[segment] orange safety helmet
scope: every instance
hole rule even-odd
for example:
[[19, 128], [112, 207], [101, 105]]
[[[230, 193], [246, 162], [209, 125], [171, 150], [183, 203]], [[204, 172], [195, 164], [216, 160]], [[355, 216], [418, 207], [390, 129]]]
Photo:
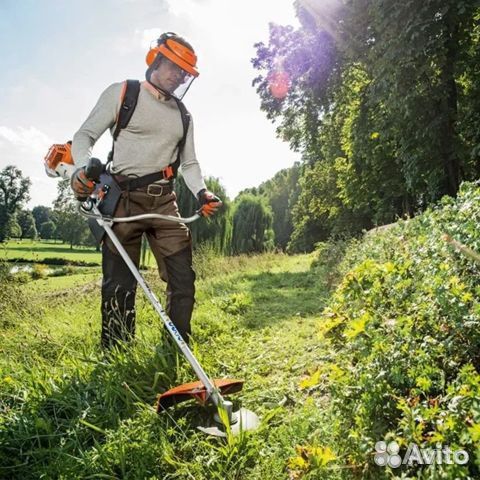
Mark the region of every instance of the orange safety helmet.
[[156, 41], [157, 46], [150, 49], [146, 57], [146, 62], [149, 67], [146, 73], [146, 78], [149, 83], [153, 71], [161, 65], [160, 60], [165, 59], [170, 66], [180, 74], [180, 78], [179, 83], [173, 82], [167, 77], [167, 83], [163, 84], [157, 77], [157, 82], [153, 85], [168, 96], [172, 96], [179, 100], [183, 98], [193, 82], [194, 79], [198, 77], [199, 73], [196, 66], [197, 58], [190, 44], [173, 32], [168, 32], [161, 35]]
[[146, 56], [146, 62], [148, 66], [151, 66], [159, 54], [167, 58], [190, 75], [198, 77], [199, 73], [196, 66], [197, 61], [197, 57], [192, 49], [176, 40], [179, 36], [172, 32], [168, 32], [161, 35], [157, 41], [157, 46], [150, 49]]

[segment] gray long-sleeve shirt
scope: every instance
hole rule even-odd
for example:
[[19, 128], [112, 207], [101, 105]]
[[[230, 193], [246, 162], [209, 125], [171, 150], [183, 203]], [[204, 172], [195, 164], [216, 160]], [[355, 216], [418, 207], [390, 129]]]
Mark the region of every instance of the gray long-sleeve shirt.
[[[178, 144], [183, 135], [183, 127], [180, 112], [174, 99], [165, 100], [148, 82], [142, 82], [136, 108], [127, 127], [121, 130], [115, 142], [111, 172], [115, 174], [141, 176], [161, 170], [176, 160]], [[75, 165], [85, 166], [91, 156], [93, 146], [101, 135], [109, 128], [113, 134], [120, 106], [122, 90], [124, 82], [111, 84], [101, 95], [97, 103], [83, 124], [73, 137], [72, 154]], [[186, 184], [195, 196], [201, 189], [206, 188], [194, 148], [193, 122], [191, 118], [185, 145], [180, 157], [180, 165]]]

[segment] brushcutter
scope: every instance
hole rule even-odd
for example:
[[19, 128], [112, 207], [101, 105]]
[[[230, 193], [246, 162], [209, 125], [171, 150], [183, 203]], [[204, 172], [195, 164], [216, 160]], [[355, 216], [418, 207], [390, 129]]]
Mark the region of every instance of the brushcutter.
[[[197, 210], [194, 215], [186, 218], [157, 214], [145, 214], [127, 217], [109, 217], [102, 214], [99, 209], [98, 199], [94, 193], [84, 202], [79, 205], [79, 211], [83, 216], [94, 219], [104, 229], [159, 316], [168, 332], [197, 375], [199, 381], [192, 382], [175, 387], [158, 396], [156, 409], [158, 413], [176, 404], [194, 398], [202, 407], [212, 403], [217, 409], [212, 422], [205, 426], [197, 427], [204, 433], [216, 436], [226, 436], [229, 429], [234, 435], [244, 431], [257, 429], [260, 422], [258, 416], [252, 411], [243, 407], [233, 412], [233, 403], [222, 396], [239, 392], [243, 386], [243, 380], [233, 379], [210, 379], [173, 323], [129, 256], [114, 232], [112, 227], [116, 223], [136, 221], [151, 218], [160, 219], [180, 223], [189, 224], [199, 219], [202, 215], [202, 209]], [[58, 175], [68, 179], [73, 172], [74, 166], [70, 156], [60, 156], [62, 146], [55, 146], [55, 150], [50, 150], [45, 159], [45, 168], [50, 176]], [[98, 184], [101, 175], [104, 170], [104, 166], [98, 159], [92, 158], [86, 169], [86, 177]]]

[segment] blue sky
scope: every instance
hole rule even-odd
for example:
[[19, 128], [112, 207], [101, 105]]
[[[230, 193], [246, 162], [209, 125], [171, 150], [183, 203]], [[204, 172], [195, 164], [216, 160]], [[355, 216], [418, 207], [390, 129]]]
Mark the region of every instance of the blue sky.
[[[299, 25], [294, 15], [293, 0], [244, 1], [220, 0], [16, 0], [0, 0], [0, 50], [3, 66], [0, 75], [0, 168], [13, 163], [32, 179], [29, 207], [41, 204], [49, 205], [56, 195], [56, 181], [45, 176], [42, 164], [50, 143], [62, 143], [71, 138], [93, 107], [100, 94], [109, 84], [129, 78], [144, 78], [146, 53], [151, 42], [163, 31], [175, 31], [189, 40], [195, 48], [199, 59], [200, 76], [194, 83], [184, 100], [194, 119], [197, 154], [204, 174], [219, 177], [231, 198], [241, 189], [258, 184], [299, 159], [299, 155], [290, 151], [288, 145], [275, 138], [275, 128], [259, 109], [259, 99], [250, 83], [256, 74], [249, 61], [255, 54], [253, 43], [268, 40], [268, 22]], [[108, 131], [95, 146], [94, 155], [105, 160], [111, 141]]]

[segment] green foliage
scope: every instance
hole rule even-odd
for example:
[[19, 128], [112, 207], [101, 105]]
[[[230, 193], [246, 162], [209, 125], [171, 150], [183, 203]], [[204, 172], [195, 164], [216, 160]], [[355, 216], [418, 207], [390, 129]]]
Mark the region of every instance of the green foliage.
[[[205, 179], [208, 190], [216, 194], [222, 200], [223, 205], [219, 211], [211, 218], [193, 223], [189, 226], [192, 236], [193, 244], [195, 248], [202, 244], [207, 243], [211, 244], [220, 253], [228, 252], [231, 231], [230, 218], [230, 202], [226, 194], [225, 188], [220, 184], [219, 180], [213, 177], [209, 177]], [[199, 207], [199, 203], [187, 186], [183, 177], [179, 174], [175, 184], [175, 191], [177, 195], [177, 200], [181, 216], [190, 217]]]
[[292, 234], [293, 228], [292, 208], [296, 204], [299, 193], [299, 185], [298, 183], [302, 168], [298, 162], [290, 168], [282, 170], [276, 173], [274, 177], [254, 188], [245, 190], [238, 194], [249, 193], [253, 195], [258, 195], [265, 198], [271, 209], [273, 217], [272, 222], [272, 227], [274, 234], [274, 239], [275, 247], [285, 250]]
[[48, 268], [46, 265], [38, 264], [34, 264], [32, 270], [31, 275], [34, 280], [44, 278], [48, 275]]
[[7, 239], [13, 238], [20, 239], [22, 235], [22, 230], [20, 224], [18, 223], [16, 214], [10, 216], [4, 229], [5, 233]]
[[16, 213], [22, 207], [23, 203], [29, 200], [28, 194], [31, 182], [28, 177], [23, 177], [22, 172], [12, 164], [0, 171], [0, 243], [11, 236], [21, 236], [21, 228], [20, 233], [14, 218]]
[[25, 210], [21, 210], [17, 215], [18, 223], [21, 229], [21, 239], [26, 238], [35, 239], [37, 236], [37, 231], [34, 218], [31, 211]]
[[56, 226], [54, 222], [50, 220], [48, 220], [40, 224], [39, 233], [41, 238], [47, 240], [56, 238]]
[[71, 189], [69, 180], [65, 179], [58, 182], [58, 195], [54, 203], [54, 211], [56, 222], [56, 237], [69, 244], [71, 249], [76, 245], [90, 245], [94, 244], [86, 219], [77, 210], [78, 201], [74, 197], [73, 193]]
[[[256, 43], [257, 55], [252, 61], [259, 74], [254, 82], [267, 118], [277, 122], [277, 133], [302, 155], [303, 161], [311, 167], [303, 170], [299, 199], [294, 211], [294, 225], [289, 251], [311, 251], [315, 243], [332, 237], [356, 235], [364, 228], [392, 222], [399, 218], [416, 214], [446, 194], [456, 195], [461, 180], [475, 180], [478, 176], [480, 117], [477, 67], [479, 58], [479, 27], [480, 9], [478, 2], [430, 1], [411, 0], [406, 2], [361, 0], [343, 2], [296, 2], [297, 14], [301, 24], [299, 29], [271, 24], [268, 45]], [[270, 89], [271, 76], [279, 71], [289, 76], [291, 88], [284, 99], [275, 98]]]
[[273, 248], [273, 232], [271, 228], [272, 220], [272, 215], [271, 210], [264, 199], [250, 194], [245, 194], [238, 197], [235, 202], [232, 223], [232, 232], [231, 251], [235, 254], [245, 253], [262, 252]]
[[35, 225], [38, 232], [40, 231], [42, 224], [46, 222], [51, 221], [55, 224], [53, 210], [49, 207], [39, 205], [32, 209], [32, 214], [35, 220]]
[[[435, 448], [436, 443], [448, 444], [452, 450], [462, 448], [472, 453], [477, 443], [476, 425], [480, 419], [480, 404], [474, 400], [480, 381], [480, 310], [478, 301], [480, 265], [453, 249], [443, 238], [446, 233], [476, 251], [480, 249], [478, 225], [480, 218], [480, 188], [472, 184], [463, 184], [457, 202], [446, 196], [437, 208], [428, 211], [412, 220], [369, 234], [363, 242], [353, 242], [338, 269], [345, 274], [322, 318], [320, 329], [322, 337], [331, 344], [332, 352], [328, 362], [338, 371], [333, 379], [322, 371], [317, 381], [331, 394], [331, 415], [338, 423], [335, 441], [350, 465], [366, 470], [373, 469], [371, 475], [363, 478], [377, 478], [378, 468], [366, 460], [365, 452], [380, 440], [396, 440], [404, 450], [411, 441], [425, 448]], [[441, 465], [403, 467], [391, 473], [402, 473], [421, 478], [449, 478], [473, 478], [478, 467], [473, 458], [467, 466]]]

